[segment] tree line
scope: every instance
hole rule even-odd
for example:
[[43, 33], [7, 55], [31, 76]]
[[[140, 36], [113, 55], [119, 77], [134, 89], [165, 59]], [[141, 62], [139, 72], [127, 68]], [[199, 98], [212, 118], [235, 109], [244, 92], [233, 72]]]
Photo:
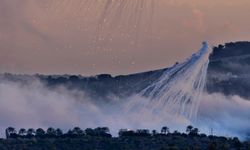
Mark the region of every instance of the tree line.
[[[35, 137], [40, 138], [56, 138], [60, 137], [64, 138], [68, 137], [70, 138], [88, 136], [94, 136], [107, 137], [111, 138], [112, 136], [110, 133], [110, 129], [107, 127], [98, 127], [94, 129], [90, 128], [88, 128], [84, 130], [79, 127], [75, 127], [71, 129], [64, 133], [61, 128], [54, 128], [50, 127], [46, 130], [45, 130], [41, 128], [36, 129], [30, 128], [28, 129], [22, 128], [17, 131], [14, 127], [8, 127], [5, 131], [6, 138], [31, 138]], [[199, 134], [199, 129], [190, 125], [186, 127], [186, 133], [180, 133], [179, 131], [175, 130], [174, 132], [170, 133], [170, 129], [166, 126], [163, 126], [159, 132], [157, 130], [153, 130], [151, 131], [147, 129], [130, 130], [128, 129], [120, 129], [118, 133], [119, 137], [138, 136], [151, 136], [166, 135], [171, 134], [176, 135], [181, 135], [198, 136], [196, 135], [207, 136], [204, 134]]]
[[49, 149], [63, 149], [68, 150], [75, 149], [73, 150], [88, 149], [113, 150], [121, 149], [128, 150], [139, 150], [137, 149], [149, 150], [153, 147], [158, 150], [181, 149], [206, 149], [210, 150], [225, 149], [244, 149], [248, 150], [250, 147], [250, 142], [240, 142], [237, 137], [231, 138], [220, 136], [208, 135], [200, 133], [199, 129], [189, 125], [186, 129], [184, 133], [182, 133], [176, 130], [172, 132], [170, 130], [167, 126], [163, 126], [159, 131], [155, 130], [141, 129], [136, 130], [122, 129], [118, 130], [118, 137], [112, 137], [112, 136], [108, 127], [102, 127], [82, 129], [79, 127], [75, 127], [71, 129], [66, 132], [59, 128], [54, 128], [50, 127], [45, 130], [41, 128], [35, 129], [31, 128], [27, 129], [22, 128], [18, 130], [12, 127], [8, 127], [5, 131], [7, 140], [0, 140], [0, 149], [6, 150], [9, 149], [30, 149], [34, 150]]
[[[159, 133], [157, 130], [152, 130], [150, 133], [150, 130], [146, 129], [139, 129], [135, 131], [134, 130], [120, 129], [118, 133], [119, 137], [134, 136], [154, 136], [171, 135], [182, 135], [186, 136], [184, 135], [194, 136], [198, 136], [200, 131], [199, 130], [199, 129], [194, 127], [190, 125], [186, 127], [186, 133], [180, 133], [179, 131], [175, 130], [174, 132], [170, 133], [170, 129], [166, 126], [163, 126], [160, 131]], [[206, 136], [205, 134], [201, 134], [202, 136]]]
[[79, 137], [86, 136], [95, 136], [108, 137], [112, 137], [110, 133], [110, 131], [108, 127], [98, 127], [94, 129], [90, 128], [83, 130], [79, 127], [75, 127], [72, 129], [71, 129], [64, 133], [60, 128], [55, 129], [55, 128], [50, 127], [46, 130], [45, 130], [41, 128], [36, 129], [30, 128], [28, 129], [22, 128], [17, 131], [14, 127], [9, 127], [5, 130], [5, 134], [7, 139], [12, 138], [34, 138], [32, 137], [41, 138], [60, 138], [60, 137], [64, 138], [68, 137], [69, 138]]

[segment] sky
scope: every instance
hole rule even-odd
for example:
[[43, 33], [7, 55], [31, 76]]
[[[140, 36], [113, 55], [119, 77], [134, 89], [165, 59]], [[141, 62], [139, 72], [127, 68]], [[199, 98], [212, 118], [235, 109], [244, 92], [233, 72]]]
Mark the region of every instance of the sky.
[[106, 73], [114, 75], [123, 74], [127, 74], [163, 68], [170, 66], [177, 61], [182, 61], [200, 48], [202, 41], [208, 41], [211, 46], [226, 42], [235, 41], [246, 41], [250, 39], [250, 20], [248, 19], [250, 15], [250, 0], [244, 0], [152, 0], [47, 0], [0, 0], [0, 73], [8, 72], [20, 74], [71, 74], [92, 75]]

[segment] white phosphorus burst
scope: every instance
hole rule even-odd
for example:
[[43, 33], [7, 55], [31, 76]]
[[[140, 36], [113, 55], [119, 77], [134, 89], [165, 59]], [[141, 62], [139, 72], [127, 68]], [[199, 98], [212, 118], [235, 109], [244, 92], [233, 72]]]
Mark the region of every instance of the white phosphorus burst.
[[[163, 114], [167, 113], [184, 116], [190, 119], [196, 119], [198, 108], [205, 85], [207, 71], [209, 60], [208, 58], [210, 50], [208, 45], [205, 41], [202, 48], [198, 52], [184, 62], [177, 64], [166, 70], [160, 78], [141, 91], [138, 95], [149, 98], [143, 102], [135, 101], [127, 104], [129, 110], [135, 108], [144, 111], [159, 114]], [[50, 15], [54, 13], [51, 12], [63, 13], [71, 12], [71, 16], [78, 18], [94, 18], [95, 27], [96, 27], [93, 41], [93, 45], [97, 46], [101, 43], [106, 43], [105, 39], [111, 39], [113, 36], [110, 32], [116, 30], [120, 32], [122, 37], [124, 36], [129, 39], [132, 36], [134, 36], [133, 42], [136, 42], [140, 35], [140, 33], [148, 32], [141, 30], [145, 29], [152, 30], [154, 17], [159, 10], [159, 6], [165, 4], [167, 1], [149, 0], [77, 0], [73, 1], [67, 0], [52, 0], [48, 5], [48, 10]], [[89, 20], [85, 19], [81, 22], [88, 24]], [[126, 30], [126, 34], [122, 32]]]
[[139, 97], [145, 97], [148, 99], [137, 103], [132, 101], [126, 108], [131, 110], [136, 109], [140, 113], [149, 112], [163, 116], [167, 113], [173, 116], [177, 115], [183, 116], [190, 120], [195, 121], [197, 116], [198, 108], [201, 100], [205, 85], [206, 81], [207, 67], [208, 69], [210, 48], [206, 42], [203, 42], [203, 47], [197, 53], [192, 55], [189, 59], [182, 63], [176, 64], [172, 67], [166, 70], [160, 78], [148, 86], [139, 93]]

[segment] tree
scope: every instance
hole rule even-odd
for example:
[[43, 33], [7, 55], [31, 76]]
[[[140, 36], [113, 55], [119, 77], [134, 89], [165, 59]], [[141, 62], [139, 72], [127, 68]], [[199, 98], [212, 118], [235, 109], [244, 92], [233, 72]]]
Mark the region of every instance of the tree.
[[78, 135], [83, 135], [84, 133], [84, 132], [80, 127], [76, 127], [72, 130], [73, 134]]
[[199, 131], [199, 129], [197, 128], [193, 128], [189, 134], [194, 135], [198, 135]]
[[54, 129], [55, 128], [49, 127], [46, 132], [46, 134], [50, 137], [55, 137], [56, 135], [56, 130]]
[[239, 137], [235, 137], [232, 139], [235, 146], [236, 146], [239, 150], [242, 145], [238, 138]]
[[190, 134], [191, 130], [192, 132], [193, 126], [189, 125], [188, 127], [187, 125], [186, 132], [188, 134]]
[[98, 127], [94, 129], [95, 134], [100, 136], [101, 135], [109, 134], [110, 131], [108, 127]]
[[181, 135], [181, 133], [177, 130], [176, 129], [173, 133], [173, 135]]
[[69, 77], [69, 81], [72, 82], [78, 82], [80, 78], [78, 77], [80, 76], [73, 75]]
[[124, 129], [120, 129], [118, 135], [119, 133], [119, 137], [129, 137], [134, 136], [137, 134], [132, 130]]
[[27, 133], [26, 129], [22, 128], [21, 128], [18, 133], [20, 136], [25, 136], [26, 132]]
[[36, 131], [32, 128], [29, 128], [27, 131], [27, 136], [30, 137], [34, 136], [35, 132]]
[[102, 127], [102, 130], [103, 132], [108, 134], [109, 132], [110, 134], [110, 131], [108, 127]]
[[73, 131], [72, 130], [68, 130], [68, 131], [65, 135], [68, 137], [72, 138], [73, 136]]
[[224, 48], [224, 47], [225, 46], [220, 44], [218, 47], [220, 50]]
[[59, 128], [57, 128], [56, 131], [56, 136], [58, 136], [59, 137], [63, 135], [63, 131]]
[[10, 134], [16, 134], [16, 132], [15, 128], [11, 127], [9, 127], [5, 130], [6, 136], [6, 138], [8, 138], [12, 135]]
[[165, 127], [162, 127], [161, 132], [163, 134], [169, 133], [169, 128], [167, 126], [163, 126]]
[[36, 131], [36, 136], [39, 137], [44, 137], [45, 136], [45, 132], [42, 128], [38, 128]]
[[157, 133], [157, 131], [156, 130], [152, 130], [152, 134], [154, 137]]
[[136, 131], [136, 135], [141, 136], [150, 136], [149, 130], [147, 129], [139, 129]]

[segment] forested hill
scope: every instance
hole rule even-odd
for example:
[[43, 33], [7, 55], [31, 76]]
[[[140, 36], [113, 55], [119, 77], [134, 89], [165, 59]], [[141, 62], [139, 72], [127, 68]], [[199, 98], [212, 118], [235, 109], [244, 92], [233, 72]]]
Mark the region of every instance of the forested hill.
[[27, 129], [22, 128], [17, 131], [12, 127], [8, 127], [6, 130], [6, 135], [7, 139], [0, 139], [0, 149], [3, 150], [250, 150], [250, 143], [246, 141], [242, 142], [236, 137], [221, 137], [210, 135], [200, 133], [198, 128], [195, 128], [191, 126], [187, 126], [185, 133], [181, 133], [177, 131], [170, 132], [170, 130], [167, 126], [163, 126], [160, 131], [154, 130], [150, 131], [146, 129], [139, 129], [135, 131], [124, 129], [120, 129], [118, 137], [112, 137], [109, 133], [109, 128], [105, 127], [99, 127], [94, 129], [88, 128], [84, 130], [78, 127], [72, 129], [65, 133], [63, 133], [61, 129], [48, 128], [46, 131], [41, 128], [35, 129], [31, 128]]
[[[109, 74], [105, 74], [89, 77], [85, 77], [78, 75], [51, 75], [47, 76], [43, 75], [33, 75], [35, 76], [25, 75], [3, 74], [0, 77], [10, 80], [25, 82], [30, 82], [28, 81], [35, 77], [38, 78], [45, 83], [47, 87], [53, 88], [62, 85], [67, 87], [70, 89], [76, 89], [85, 91], [89, 96], [97, 100], [103, 100], [108, 101], [112, 99], [111, 97], [116, 96], [120, 98], [126, 97], [138, 92], [151, 83], [158, 79], [167, 68], [163, 69], [128, 75], [124, 75], [113, 77]], [[208, 70], [207, 85], [207, 91], [212, 92], [221, 92], [227, 95], [238, 95], [245, 98], [250, 98], [250, 79], [250, 42], [236, 42], [234, 43], [227, 43], [213, 48], [213, 52], [210, 56], [210, 62]]]
[[238, 95], [244, 98], [250, 99], [250, 91], [249, 93], [250, 87], [250, 42], [237, 42], [235, 43], [227, 43], [224, 45], [219, 45], [218, 47], [214, 47], [213, 53], [210, 56], [210, 61], [207, 80], [208, 80], [207, 85], [207, 90], [210, 92], [221, 92], [227, 95]]

